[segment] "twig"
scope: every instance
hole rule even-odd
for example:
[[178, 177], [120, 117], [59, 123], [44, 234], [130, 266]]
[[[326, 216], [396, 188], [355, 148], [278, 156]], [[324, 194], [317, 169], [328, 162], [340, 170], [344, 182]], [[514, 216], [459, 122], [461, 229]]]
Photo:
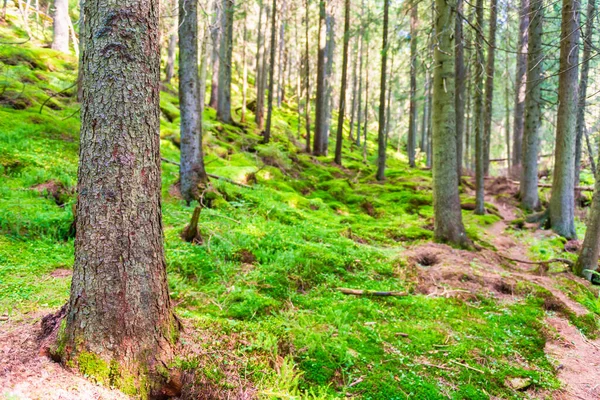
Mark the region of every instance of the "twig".
[[437, 365], [426, 362], [420, 362], [420, 364], [425, 366], [432, 367], [444, 370], [451, 371], [452, 371], [452, 369], [447, 367], [444, 365]]
[[[235, 181], [228, 178], [208, 173], [207, 172], [207, 176], [216, 179], [222, 180], [229, 183], [242, 187], [250, 189], [253, 189], [253, 187], [248, 185], [243, 184]], [[180, 163], [164, 158], [160, 157], [163, 162], [178, 166], [180, 166]]]
[[384, 296], [382, 297], [390, 296], [394, 296], [399, 297], [408, 296], [408, 293], [404, 292], [386, 291], [375, 291], [363, 290], [344, 288], [337, 288], [336, 290], [342, 293], [347, 295], [368, 296]]
[[449, 361], [455, 364], [459, 365], [465, 368], [478, 372], [482, 374], [485, 374], [485, 372], [479, 369], [472, 367], [469, 365], [462, 363], [459, 362], [455, 360], [451, 360]]
[[500, 253], [497, 253], [500, 257], [510, 261], [513, 261], [519, 263], [534, 265], [540, 265], [558, 262], [564, 263], [570, 267], [574, 267], [574, 263], [570, 260], [562, 258], [554, 258], [544, 261], [531, 261], [516, 259], [511, 258]]

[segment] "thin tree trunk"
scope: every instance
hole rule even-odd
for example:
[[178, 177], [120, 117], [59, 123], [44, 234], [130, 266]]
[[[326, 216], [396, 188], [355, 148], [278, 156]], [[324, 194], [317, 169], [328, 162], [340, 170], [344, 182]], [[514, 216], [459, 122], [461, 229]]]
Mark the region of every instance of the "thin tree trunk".
[[[367, 161], [367, 146], [368, 124], [369, 100], [369, 68], [367, 67], [365, 69], [365, 96], [364, 111], [363, 134], [363, 140], [362, 147], [363, 157], [363, 161], [366, 165]], [[369, 40], [366, 40], [366, 61], [365, 65], [369, 66], [369, 55], [370, 51], [369, 44]], [[367, 20], [370, 20], [370, 12], [369, 12]]]
[[327, 104], [327, 76], [326, 72], [327, 52], [327, 19], [326, 4], [327, 0], [319, 0], [319, 45], [318, 50], [317, 73], [316, 111], [315, 132], [313, 144], [313, 154], [319, 156], [325, 155], [325, 137], [327, 134], [326, 130]]
[[459, 13], [456, 13], [455, 20], [455, 71], [456, 75], [455, 82], [455, 105], [456, 119], [457, 171], [458, 184], [460, 184], [462, 173], [463, 145], [464, 131], [465, 108], [466, 72], [464, 61], [463, 27], [461, 14], [463, 13], [463, 0], [458, 0], [456, 6]]
[[497, 27], [497, 0], [491, 0], [490, 5], [489, 35], [488, 40], [489, 44], [487, 56], [486, 72], [484, 118], [484, 174], [486, 177], [489, 173], [489, 165], [491, 145], [491, 130], [493, 115], [493, 97], [494, 85], [495, 63], [496, 25]]
[[54, 3], [53, 26], [54, 32], [53, 34], [52, 49], [65, 53], [69, 53], [69, 21], [68, 0], [55, 0]]
[[354, 133], [354, 128], [356, 112], [357, 102], [357, 93], [356, 93], [358, 86], [358, 62], [359, 56], [358, 41], [355, 40], [354, 49], [353, 71], [352, 84], [352, 88], [351, 93], [349, 93], [352, 100], [351, 106], [350, 127], [349, 138], [351, 142], [355, 142]]
[[578, 92], [578, 69], [579, 19], [579, 0], [563, 0], [561, 30], [560, 63], [557, 122], [555, 162], [550, 204], [550, 220], [553, 232], [569, 239], [577, 237], [574, 224], [574, 203], [575, 150]]
[[357, 112], [357, 127], [356, 144], [359, 148], [361, 145], [362, 113], [363, 72], [364, 43], [364, 6], [365, 8], [364, 0], [362, 0], [361, 5], [360, 26], [359, 35], [360, 39], [359, 44], [359, 56], [358, 87]]
[[265, 36], [263, 32], [263, 12], [266, 11], [262, 0], [259, 0], [259, 20], [258, 24], [257, 47], [256, 60], [255, 83], [256, 91], [255, 114], [255, 121], [259, 129], [262, 129], [263, 121], [263, 112], [264, 92], [260, 92], [263, 86], [262, 82], [264, 79], [263, 75], [264, 49]]
[[281, 107], [284, 96], [285, 87], [284, 76], [284, 64], [285, 66], [284, 57], [285, 35], [286, 21], [287, 1], [283, 0], [281, 10], [280, 16], [281, 21], [280, 22], [278, 58], [279, 59], [278, 68], [278, 79], [277, 102], [277, 106]]
[[421, 134], [420, 149], [423, 153], [427, 154], [427, 138], [428, 110], [429, 103], [428, 99], [430, 94], [429, 93], [430, 82], [429, 81], [429, 74], [428, 70], [425, 70], [425, 76], [424, 78], [425, 82], [423, 94], [423, 110], [422, 119]]
[[222, 12], [219, 0], [214, 0], [214, 18], [211, 29], [212, 48], [211, 57], [212, 74], [211, 79], [211, 95], [209, 101], [209, 107], [210, 107], [216, 110], [218, 106], [218, 93], [219, 71], [220, 60], [219, 59], [219, 52], [221, 36], [221, 14]]
[[584, 133], [586, 141], [588, 151], [588, 155], [590, 164], [590, 167], [594, 176], [595, 176], [597, 172], [595, 163], [594, 156], [587, 128], [584, 125]]
[[217, 106], [217, 116], [221, 122], [232, 124], [231, 107], [231, 90], [233, 39], [234, 0], [222, 0], [221, 21], [221, 37], [219, 51], [218, 91]]
[[376, 179], [379, 181], [385, 180], [386, 148], [386, 133], [385, 129], [386, 113], [386, 94], [387, 72], [388, 33], [389, 7], [389, 0], [384, 0], [384, 10], [383, 29], [382, 48], [381, 69], [380, 88], [378, 132], [378, 155]]
[[454, 79], [455, 69], [453, 53], [453, 32], [448, 27], [453, 26], [456, 18], [449, 0], [435, 0], [437, 16], [435, 23], [437, 43], [434, 53], [433, 104], [433, 169], [434, 233], [435, 241], [447, 243], [467, 248], [469, 244], [462, 221], [460, 201], [457, 180], [457, 162], [455, 94], [455, 84]]
[[585, 235], [580, 254], [574, 267], [574, 271], [577, 275], [586, 277], [589, 281], [594, 277], [591, 271], [598, 271], [598, 260], [600, 252], [600, 176], [596, 175], [594, 194], [589, 216]]
[[241, 118], [240, 122], [245, 123], [246, 121], [247, 96], [248, 82], [248, 74], [247, 51], [248, 34], [247, 19], [247, 11], [244, 14], [244, 21], [242, 51], [243, 74], [242, 95]]
[[342, 165], [342, 155], [343, 129], [346, 105], [347, 76], [348, 62], [348, 54], [350, 35], [349, 37], [350, 21], [350, 0], [345, 0], [344, 25], [343, 59], [342, 62], [342, 76], [340, 94], [340, 100], [338, 116], [338, 121], [336, 138], [335, 161], [338, 165]]
[[[267, 90], [269, 65], [267, 58], [270, 53], [270, 47], [266, 44], [269, 43], [270, 36], [269, 35], [268, 22], [265, 24], [264, 43], [264, 48], [261, 55], [262, 58], [260, 76], [261, 76], [260, 85], [258, 89], [256, 108], [256, 119], [258, 128], [263, 130], [264, 120], [264, 103], [266, 88]], [[271, 11], [269, 6], [266, 6], [266, 21], [270, 21], [271, 15]]]
[[[86, 42], [83, 58], [83, 91], [75, 251], [75, 260], [65, 328], [59, 333], [57, 348], [65, 364], [78, 366], [81, 372], [117, 387], [127, 386], [131, 393], [145, 393], [151, 398], [159, 395], [165, 382], [165, 366], [171, 365], [179, 328], [172, 310], [168, 290], [161, 217], [161, 190], [159, 120], [160, 67], [159, 6], [156, 0], [130, 0], [126, 9], [118, 2], [86, 0], [82, 10], [85, 17], [85, 35], [94, 39]], [[90, 362], [98, 367], [90, 369]]]
[[476, 203], [475, 214], [483, 215], [485, 213], [484, 196], [484, 171], [485, 159], [484, 135], [483, 82], [484, 74], [483, 65], [484, 61], [483, 50], [483, 36], [482, 32], [483, 24], [483, 0], [477, 0], [476, 5], [476, 24], [478, 29], [475, 41], [476, 58], [474, 72], [475, 87], [474, 108], [474, 117], [476, 150]]
[[416, 165], [415, 161], [416, 145], [417, 118], [416, 103], [416, 88], [417, 54], [417, 35], [418, 13], [418, 1], [411, 1], [410, 26], [410, 81], [409, 118], [409, 124], [407, 146], [409, 165], [413, 169]]
[[170, 84], [175, 72], [175, 59], [177, 43], [177, 27], [175, 27], [169, 37], [167, 56], [167, 60], [165, 70], [165, 83]]
[[272, 4], [271, 27], [271, 33], [269, 73], [268, 102], [268, 107], [266, 127], [264, 137], [264, 143], [268, 143], [270, 141], [271, 131], [271, 126], [273, 107], [273, 102], [275, 85], [274, 81], [275, 67], [276, 41], [276, 32], [277, 0], [273, 0]]
[[513, 143], [512, 162], [513, 174], [519, 174], [519, 170], [521, 166], [522, 154], [522, 144], [523, 140], [526, 87], [528, 48], [528, 29], [530, 17], [529, 6], [529, 0], [520, 0], [519, 17], [519, 31], [516, 61], [515, 92], [515, 100], [513, 130]]
[[306, 103], [305, 107], [306, 129], [306, 151], [308, 154], [311, 150], [310, 111], [310, 93], [311, 89], [310, 84], [310, 54], [309, 50], [310, 46], [309, 35], [309, 24], [310, 20], [309, 15], [309, 0], [305, 0], [306, 15], [305, 18], [305, 69]]

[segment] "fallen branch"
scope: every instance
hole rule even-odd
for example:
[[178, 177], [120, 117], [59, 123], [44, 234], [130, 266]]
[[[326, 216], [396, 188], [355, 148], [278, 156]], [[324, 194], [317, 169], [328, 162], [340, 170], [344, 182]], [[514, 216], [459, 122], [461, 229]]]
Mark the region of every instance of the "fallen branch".
[[[212, 174], [208, 173], [207, 172], [207, 176], [216, 179], [222, 180], [226, 182], [246, 188], [251, 189], [253, 189], [253, 187], [248, 185], [243, 184], [227, 178]], [[163, 162], [178, 166], [180, 166], [180, 163], [164, 158], [160, 158]]]
[[[593, 192], [595, 187], [591, 186], [578, 186], [574, 188], [577, 191], [588, 191]], [[538, 183], [538, 187], [543, 188], [552, 188], [552, 184]], [[508, 180], [512, 183], [516, 185], [520, 185], [520, 181], [510, 180]]]
[[500, 253], [497, 253], [500, 257], [505, 259], [511, 261], [519, 263], [534, 265], [541, 265], [559, 262], [567, 265], [570, 267], [574, 267], [574, 263], [570, 260], [563, 258], [554, 258], [549, 260], [543, 261], [530, 261], [511, 258]]
[[472, 367], [469, 365], [459, 362], [455, 360], [450, 360], [450, 362], [468, 369], [484, 374], [485, 372], [479, 369]]
[[388, 291], [375, 291], [363, 290], [344, 288], [337, 288], [336, 290], [342, 293], [347, 295], [366, 296], [392, 296], [399, 297], [408, 296], [408, 293], [404, 292]]

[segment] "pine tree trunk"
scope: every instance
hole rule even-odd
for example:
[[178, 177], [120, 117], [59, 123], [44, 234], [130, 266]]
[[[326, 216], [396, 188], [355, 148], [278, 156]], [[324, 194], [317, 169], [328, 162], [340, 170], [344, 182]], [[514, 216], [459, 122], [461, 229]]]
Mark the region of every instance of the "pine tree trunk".
[[165, 83], [170, 84], [175, 72], [175, 58], [177, 43], [177, 29], [173, 29], [175, 30], [170, 34], [168, 44], [167, 56], [167, 60], [165, 68]]
[[359, 148], [361, 144], [362, 114], [362, 103], [363, 81], [363, 74], [364, 42], [364, 6], [365, 8], [364, 0], [362, 0], [361, 5], [360, 25], [359, 36], [360, 37], [359, 44], [359, 55], [358, 88], [357, 111], [357, 125], [356, 144]]
[[346, 109], [347, 74], [348, 64], [348, 60], [349, 42], [350, 38], [349, 34], [350, 24], [350, 0], [345, 0], [344, 25], [343, 59], [342, 62], [342, 76], [340, 94], [340, 102], [339, 107], [336, 140], [335, 158], [334, 160], [338, 165], [342, 165], [343, 128]]
[[486, 71], [485, 94], [484, 119], [484, 174], [486, 177], [489, 173], [491, 142], [491, 128], [493, 116], [493, 100], [495, 65], [495, 51], [496, 37], [497, 15], [497, 0], [491, 0], [490, 5], [489, 35], [488, 39], [489, 45], [487, 56]]
[[211, 95], [209, 101], [209, 107], [210, 107], [216, 110], [218, 107], [218, 93], [219, 71], [220, 62], [219, 57], [219, 52], [221, 37], [221, 14], [222, 12], [219, 0], [214, 0], [214, 18], [211, 29], [212, 48], [211, 55], [211, 64], [212, 68], [211, 83]]
[[589, 71], [589, 62], [591, 57], [592, 45], [592, 38], [594, 23], [593, 21], [596, 16], [595, 0], [588, 0], [587, 11], [587, 22], [584, 37], [581, 71], [581, 75], [579, 83], [579, 95], [577, 111], [576, 130], [575, 165], [575, 185], [578, 186], [580, 181], [580, 177], [582, 150], [582, 142], [585, 123], [585, 117], [587, 90]]
[[246, 122], [247, 95], [248, 83], [248, 74], [247, 51], [248, 36], [247, 17], [247, 12], [245, 12], [244, 15], [243, 41], [242, 46], [243, 44], [242, 54], [243, 72], [242, 95], [241, 117], [240, 122], [242, 123]]
[[221, 122], [232, 124], [231, 107], [231, 88], [233, 40], [234, 0], [222, 0], [221, 21], [221, 37], [219, 49], [218, 91], [217, 106], [217, 116]]
[[266, 19], [264, 37], [264, 45], [261, 53], [260, 72], [260, 80], [257, 94], [256, 109], [256, 121], [258, 128], [262, 130], [264, 125], [264, 109], [265, 93], [267, 88], [269, 65], [267, 58], [270, 53], [270, 48], [267, 44], [270, 39], [268, 26], [268, 22], [271, 17], [271, 11], [268, 5], [265, 7]]
[[542, 50], [543, 20], [544, 9], [542, 0], [530, 0], [530, 21], [528, 31], [528, 47], [526, 85], [524, 107], [524, 126], [522, 142], [522, 159], [519, 163], [521, 172], [520, 181], [520, 193], [521, 207], [525, 210], [530, 212], [540, 209], [538, 190], [538, 169], [539, 135], [541, 123], [541, 86], [543, 54]]
[[384, 10], [382, 48], [380, 90], [378, 132], [378, 154], [376, 178], [379, 182], [385, 180], [386, 148], [386, 132], [385, 128], [386, 114], [386, 98], [387, 68], [388, 36], [389, 6], [389, 0], [384, 0]]
[[208, 181], [204, 167], [202, 149], [202, 126], [201, 105], [199, 99], [200, 88], [198, 64], [198, 41], [197, 2], [193, 0], [179, 0], [179, 37], [183, 39], [179, 41], [179, 91], [181, 120], [180, 125], [181, 147], [180, 178], [180, 188], [182, 197], [189, 203], [200, 198], [199, 186]]
[[356, 93], [358, 86], [358, 62], [359, 56], [358, 41], [355, 40], [353, 54], [353, 68], [352, 85], [352, 89], [349, 94], [351, 99], [351, 106], [350, 127], [349, 138], [351, 142], [355, 142], [354, 133], [354, 129], [356, 113], [357, 101], [357, 93]]
[[484, 130], [483, 89], [483, 82], [484, 74], [483, 65], [484, 61], [483, 50], [483, 37], [482, 33], [483, 23], [483, 0], [477, 0], [476, 5], [476, 25], [478, 29], [475, 41], [476, 58], [474, 72], [475, 87], [474, 104], [474, 122], [476, 169], [476, 203], [475, 214], [481, 215], [485, 214], [484, 195], [484, 167], [485, 163]]
[[463, 147], [465, 109], [466, 71], [464, 61], [464, 44], [462, 19], [461, 15], [463, 11], [463, 0], [457, 0], [457, 9], [460, 13], [456, 13], [455, 20], [455, 72], [456, 76], [455, 81], [455, 101], [456, 123], [457, 164], [457, 172], [458, 184], [460, 184], [462, 173]]
[[528, 48], [528, 30], [530, 15], [529, 0], [520, 0], [519, 17], [519, 31], [516, 61], [515, 103], [514, 110], [513, 135], [512, 169], [514, 174], [518, 175], [521, 166], [524, 129], [524, 123], [526, 87]]
[[552, 230], [556, 233], [568, 239], [577, 238], [574, 223], [574, 195], [575, 183], [573, 178], [575, 174], [575, 149], [578, 91], [578, 71], [579, 17], [580, 0], [563, 0], [561, 30], [560, 60], [558, 98], [559, 103], [557, 117], [556, 147], [551, 199], [550, 204], [550, 218]]
[[69, 13], [68, 8], [69, 4], [68, 0], [55, 0], [54, 3], [53, 26], [53, 39], [51, 48], [64, 53], [69, 53]]
[[421, 152], [427, 154], [427, 134], [428, 114], [429, 110], [428, 109], [429, 103], [428, 99], [430, 95], [430, 87], [429, 72], [427, 69], [425, 72], [425, 82], [423, 94], [423, 109], [422, 118], [420, 148]]
[[276, 29], [277, 1], [273, 0], [272, 5], [271, 35], [269, 73], [268, 98], [268, 107], [266, 127], [263, 141], [266, 143], [270, 142], [273, 106], [273, 102], [275, 85], [274, 81], [275, 67], [276, 39]]
[[263, 121], [263, 112], [264, 92], [260, 92], [263, 86], [262, 82], [264, 79], [263, 75], [264, 49], [265, 36], [263, 32], [263, 28], [265, 29], [263, 21], [263, 14], [266, 10], [262, 0], [259, 0], [259, 14], [257, 42], [256, 64], [255, 77], [256, 100], [255, 107], [255, 121], [259, 129], [262, 129]]
[[280, 21], [278, 59], [279, 60], [278, 67], [278, 75], [277, 106], [281, 107], [285, 89], [284, 74], [285, 69], [284, 68], [285, 64], [284, 57], [285, 35], [286, 22], [287, 2], [286, 0], [283, 0], [282, 5]]
[[412, 169], [416, 166], [415, 159], [416, 148], [417, 122], [416, 99], [416, 84], [417, 62], [417, 34], [418, 12], [418, 2], [413, 0], [411, 4], [410, 21], [410, 81], [409, 118], [409, 124], [407, 146], [409, 165]]
[[309, 0], [305, 0], [305, 7], [306, 11], [305, 22], [305, 69], [306, 103], [305, 108], [306, 130], [306, 151], [308, 154], [311, 150], [311, 132], [310, 127], [311, 123], [310, 118], [310, 95], [311, 91], [310, 80], [310, 57], [309, 24], [310, 20], [309, 7]]
[[456, 136], [455, 87], [454, 77], [455, 69], [453, 51], [454, 44], [453, 31], [447, 28], [453, 26], [455, 21], [455, 15], [452, 11], [453, 4], [447, 0], [435, 0], [437, 15], [435, 22], [437, 42], [434, 53], [433, 100], [433, 121], [432, 125], [433, 135], [433, 189], [434, 211], [434, 237], [436, 241], [447, 243], [463, 247], [469, 247], [469, 242], [463, 226], [457, 180]]
[[325, 79], [325, 91], [326, 95], [325, 102], [326, 107], [325, 112], [324, 127], [323, 132], [325, 133], [323, 137], [324, 143], [324, 155], [328, 155], [331, 123], [331, 118], [333, 106], [333, 65], [335, 46], [335, 33], [334, 35], [335, 21], [332, 7], [334, 3], [329, 3], [327, 10], [326, 26], [327, 34], [326, 56], [325, 71], [326, 78]]
[[83, 51], [83, 87], [75, 253], [71, 291], [65, 327], [58, 335], [58, 350], [66, 364], [75, 366], [108, 386], [127, 387], [130, 393], [148, 397], [158, 396], [165, 379], [162, 374], [173, 359], [173, 349], [178, 333], [178, 326], [171, 308], [166, 275], [161, 216], [160, 130], [159, 109], [160, 75], [159, 8], [156, 0], [129, 0], [127, 9], [117, 2], [86, 0], [82, 10], [85, 17], [85, 35], [90, 38]]
[[316, 110], [315, 132], [313, 144], [313, 154], [319, 156], [325, 155], [326, 120], [327, 110], [327, 78], [326, 74], [327, 44], [327, 25], [326, 0], [319, 0], [319, 42], [317, 68]]
[[589, 272], [598, 270], [598, 260], [600, 252], [600, 176], [596, 175], [593, 201], [591, 207], [586, 230], [585, 236], [578, 259], [575, 265], [574, 271], [577, 275], [585, 277], [591, 281], [593, 273]]

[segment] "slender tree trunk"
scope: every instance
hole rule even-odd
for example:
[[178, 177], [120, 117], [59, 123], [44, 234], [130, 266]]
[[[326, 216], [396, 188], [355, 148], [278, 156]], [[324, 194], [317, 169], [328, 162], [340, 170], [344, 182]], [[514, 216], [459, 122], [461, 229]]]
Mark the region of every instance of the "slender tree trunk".
[[493, 97], [494, 85], [495, 63], [496, 25], [497, 27], [497, 0], [491, 0], [490, 5], [489, 35], [488, 39], [489, 45], [487, 56], [486, 72], [485, 93], [484, 120], [484, 174], [486, 177], [489, 173], [491, 142], [491, 130], [493, 115]]
[[593, 152], [587, 128], [584, 125], [584, 133], [586, 141], [588, 152], [588, 154], [590, 165], [591, 170], [594, 175], [595, 176], [597, 172], [596, 168], [596, 164], [595, 164]]
[[577, 275], [586, 277], [590, 281], [593, 277], [592, 271], [598, 271], [598, 260], [600, 252], [600, 176], [596, 176], [593, 201], [591, 207], [584, 239], [579, 256], [575, 265], [574, 271]]
[[410, 89], [409, 112], [409, 124], [407, 145], [409, 165], [412, 169], [416, 166], [415, 159], [416, 148], [417, 122], [416, 97], [416, 84], [417, 62], [417, 35], [418, 13], [418, 1], [411, 1], [410, 26]]
[[212, 48], [211, 57], [212, 72], [211, 81], [211, 95], [209, 101], [209, 107], [210, 107], [216, 110], [218, 107], [218, 93], [219, 71], [220, 62], [219, 57], [219, 53], [221, 37], [221, 14], [222, 12], [219, 0], [214, 0], [214, 18], [211, 29]]
[[[199, 89], [199, 100], [198, 100], [200, 111], [200, 131], [202, 135], [202, 118], [203, 118], [206, 101], [207, 75], [208, 63], [210, 60], [210, 34], [211, 36], [210, 26], [207, 24], [205, 27], [204, 36], [200, 52]], [[200, 144], [202, 147], [202, 141], [200, 136]]]
[[349, 138], [351, 142], [355, 142], [354, 133], [354, 128], [356, 112], [357, 102], [357, 93], [356, 93], [358, 86], [358, 62], [359, 56], [358, 41], [355, 40], [354, 49], [353, 71], [352, 82], [352, 88], [351, 93], [349, 93], [352, 100], [351, 108], [350, 127]]
[[[466, 93], [466, 110], [465, 133], [465, 137], [464, 144], [465, 146], [463, 160], [458, 159], [458, 162], [462, 162], [469, 170], [471, 167], [471, 111], [472, 96], [471, 83], [472, 79], [468, 79]], [[470, 60], [470, 56], [466, 58]], [[469, 68], [471, 70], [473, 69]]]
[[52, 49], [60, 51], [64, 53], [69, 53], [69, 21], [68, 0], [55, 0], [54, 3], [53, 26], [54, 31], [53, 36]]
[[327, 77], [326, 73], [327, 51], [327, 23], [326, 0], [319, 0], [319, 45], [318, 50], [317, 73], [316, 111], [315, 132], [313, 144], [313, 154], [320, 156], [325, 155], [325, 137], [327, 134], [326, 130], [327, 102]]
[[165, 68], [165, 83], [170, 84], [175, 72], [175, 61], [177, 42], [177, 27], [173, 31], [169, 36], [166, 67]]
[[[455, 101], [456, 123], [457, 164], [457, 172], [458, 184], [460, 184], [462, 173], [463, 145], [465, 109], [466, 71], [464, 61], [464, 50], [462, 17], [456, 12], [455, 21], [455, 72], [456, 76], [455, 81]], [[457, 9], [462, 15], [463, 11], [463, 0], [457, 0]]]
[[333, 105], [333, 64], [335, 48], [335, 21], [333, 13], [333, 2], [328, 3], [327, 12], [326, 24], [327, 32], [326, 58], [325, 71], [325, 89], [326, 96], [325, 103], [326, 107], [325, 109], [324, 130], [325, 134], [323, 138], [324, 142], [324, 154], [328, 156], [329, 144], [329, 139], [330, 135]]
[[204, 166], [202, 150], [202, 124], [201, 107], [199, 99], [199, 90], [200, 86], [198, 64], [198, 41], [197, 2], [193, 0], [179, 0], [179, 50], [179, 92], [181, 119], [180, 133], [181, 139], [180, 188], [182, 196], [188, 204], [195, 200], [198, 200], [200, 195], [199, 186], [206, 182], [207, 178]]
[[274, 81], [275, 67], [276, 39], [277, 0], [273, 0], [272, 4], [271, 27], [271, 35], [269, 73], [268, 102], [267, 122], [264, 137], [264, 143], [268, 143], [270, 141], [273, 106], [273, 102], [275, 85]]
[[342, 165], [342, 155], [343, 129], [346, 105], [347, 76], [348, 62], [349, 39], [350, 39], [349, 33], [350, 25], [350, 0], [345, 0], [344, 25], [343, 59], [342, 64], [342, 76], [340, 94], [340, 100], [338, 118], [337, 131], [336, 138], [335, 161], [338, 165]]
[[577, 111], [576, 130], [575, 165], [575, 185], [578, 186], [580, 181], [581, 160], [582, 152], [582, 141], [585, 122], [585, 116], [589, 67], [589, 62], [591, 57], [592, 45], [592, 38], [594, 23], [593, 21], [596, 16], [595, 0], [588, 0], [587, 11], [587, 22], [584, 37], [581, 71], [581, 75], [579, 83], [579, 95]]
[[386, 113], [386, 94], [387, 72], [388, 33], [389, 7], [389, 0], [384, 0], [384, 9], [383, 30], [382, 47], [381, 70], [379, 107], [378, 150], [378, 155], [376, 179], [379, 181], [385, 180], [386, 148], [386, 133], [385, 129]]
[[306, 120], [306, 151], [308, 154], [311, 150], [310, 109], [310, 94], [311, 90], [310, 83], [310, 57], [309, 24], [310, 20], [309, 15], [309, 0], [305, 0], [306, 15], [305, 18], [305, 70], [306, 78], [305, 76], [306, 94], [305, 116]]
[[281, 107], [284, 96], [285, 89], [284, 74], [284, 68], [285, 64], [284, 59], [285, 33], [286, 23], [287, 1], [283, 0], [281, 10], [280, 16], [281, 22], [280, 20], [278, 59], [279, 59], [278, 68], [278, 79], [277, 102], [277, 106]]
[[262, 129], [263, 121], [263, 112], [264, 92], [260, 92], [263, 85], [262, 81], [264, 80], [263, 74], [264, 50], [265, 35], [262, 30], [267, 28], [263, 26], [263, 14], [266, 10], [262, 0], [259, 0], [259, 20], [258, 24], [257, 47], [256, 60], [255, 83], [256, 91], [255, 114], [255, 121], [259, 129]]
[[265, 6], [266, 18], [264, 38], [264, 48], [261, 55], [262, 59], [260, 65], [261, 69], [260, 74], [261, 77], [258, 92], [256, 106], [256, 119], [258, 128], [263, 130], [264, 120], [264, 105], [265, 93], [267, 89], [269, 65], [267, 58], [270, 54], [270, 48], [267, 44], [270, 39], [268, 26], [268, 22], [271, 17], [271, 11], [269, 6]]
[[[367, 67], [365, 69], [365, 96], [364, 111], [363, 134], [363, 141], [362, 145], [363, 155], [363, 161], [366, 165], [367, 161], [367, 146], [368, 124], [369, 102], [369, 68]], [[369, 55], [370, 51], [369, 46], [369, 40], [366, 40], [366, 61], [365, 65], [369, 66]], [[369, 12], [367, 20], [370, 20], [370, 14]]]
[[74, 269], [65, 327], [58, 335], [58, 350], [65, 364], [78, 366], [82, 373], [91, 375], [110, 386], [128, 387], [131, 394], [144, 394], [148, 397], [158, 396], [164, 383], [163, 373], [173, 358], [173, 347], [178, 335], [178, 326], [172, 311], [168, 290], [161, 218], [161, 192], [159, 119], [160, 67], [159, 6], [156, 0], [130, 0], [126, 9], [121, 3], [86, 0], [82, 10], [85, 17], [85, 34], [93, 39], [86, 42], [83, 57], [83, 92]]
[[574, 224], [574, 195], [575, 183], [573, 179], [575, 175], [575, 148], [578, 93], [578, 72], [579, 16], [580, 0], [563, 0], [561, 30], [560, 61], [560, 72], [559, 76], [557, 124], [555, 161], [550, 206], [550, 218], [552, 229], [555, 233], [570, 239], [577, 237]]
[[542, 50], [543, 22], [544, 11], [543, 0], [530, 0], [530, 21], [528, 29], [528, 51], [526, 85], [524, 125], [522, 147], [521, 176], [520, 193], [521, 207], [527, 211], [534, 211], [540, 209], [540, 204], [538, 192], [538, 169], [539, 135], [542, 115], [541, 111], [541, 86], [543, 54]]
[[447, 0], [435, 0], [437, 15], [435, 22], [437, 42], [434, 53], [433, 104], [433, 183], [434, 217], [434, 236], [436, 241], [448, 243], [467, 248], [469, 244], [462, 221], [460, 201], [457, 180], [456, 126], [455, 95], [455, 84], [454, 79], [455, 69], [453, 51], [454, 44], [453, 33], [448, 27], [453, 26], [456, 18], [452, 8], [452, 3]]
[[512, 165], [513, 173], [518, 175], [521, 166], [522, 154], [522, 144], [523, 140], [526, 87], [528, 48], [528, 30], [530, 15], [529, 4], [530, 0], [520, 0], [519, 17], [519, 31], [516, 62], [515, 104], [514, 109]]
[[242, 97], [241, 118], [242, 123], [246, 122], [247, 95], [248, 83], [248, 74], [247, 51], [248, 36], [247, 17], [247, 12], [245, 12], [244, 15], [243, 41], [242, 55], [243, 71]]
[[359, 148], [361, 144], [362, 110], [362, 103], [363, 81], [363, 68], [364, 46], [364, 0], [362, 0], [361, 5], [360, 26], [359, 35], [360, 39], [359, 44], [359, 56], [358, 87], [357, 112], [357, 127], [356, 144]]
[[483, 82], [484, 74], [483, 65], [484, 61], [483, 48], [483, 36], [482, 32], [483, 24], [483, 0], [477, 0], [476, 5], [476, 23], [478, 30], [475, 41], [476, 58], [474, 72], [475, 87], [474, 108], [474, 117], [476, 150], [476, 205], [475, 214], [485, 215], [484, 194], [485, 153], [484, 126], [483, 93]]
[[233, 36], [234, 0], [222, 0], [221, 21], [221, 37], [219, 49], [218, 91], [217, 106], [217, 116], [221, 122], [232, 124], [231, 107], [231, 91]]
[[427, 154], [427, 136], [428, 112], [429, 112], [428, 108], [429, 104], [428, 100], [429, 96], [429, 86], [430, 88], [429, 74], [428, 70], [425, 70], [425, 79], [424, 77], [425, 82], [423, 94], [423, 110], [422, 119], [421, 134], [420, 149], [423, 153]]

